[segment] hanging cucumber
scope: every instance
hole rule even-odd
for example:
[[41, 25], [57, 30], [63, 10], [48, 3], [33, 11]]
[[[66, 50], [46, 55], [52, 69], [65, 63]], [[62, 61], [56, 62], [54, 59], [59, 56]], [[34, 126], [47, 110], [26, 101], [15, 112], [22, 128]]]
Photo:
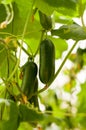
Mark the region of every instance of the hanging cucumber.
[[55, 71], [55, 49], [54, 45], [51, 40], [47, 39], [43, 40], [40, 44], [40, 58], [39, 73], [39, 77], [41, 81], [42, 82], [46, 84], [49, 82], [54, 75]]
[[50, 30], [52, 27], [52, 21], [51, 16], [48, 16], [40, 11], [39, 12], [40, 22], [42, 26], [45, 30]]
[[34, 92], [34, 86], [37, 74], [37, 65], [32, 61], [28, 61], [23, 67], [23, 75], [21, 88], [24, 94], [28, 97]]
[[[32, 96], [30, 100], [29, 98], [29, 102], [35, 106], [33, 107], [38, 107], [39, 109], [38, 96], [36, 95], [34, 96]], [[33, 93], [37, 92], [38, 90], [38, 79], [36, 77], [35, 81]]]

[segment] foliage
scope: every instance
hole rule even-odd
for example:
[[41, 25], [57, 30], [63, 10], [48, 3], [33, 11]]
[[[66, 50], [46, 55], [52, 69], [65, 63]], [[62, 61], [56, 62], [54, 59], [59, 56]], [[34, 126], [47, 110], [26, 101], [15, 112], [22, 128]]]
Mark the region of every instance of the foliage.
[[[85, 78], [86, 64], [86, 46], [82, 48], [84, 42], [85, 44], [86, 34], [86, 28], [85, 23], [84, 16], [86, 9], [86, 0], [25, 0], [0, 0], [0, 130], [33, 130], [34, 127], [40, 130], [54, 129], [54, 128], [62, 130], [86, 130], [86, 125], [85, 121], [86, 117], [86, 93], [85, 95], [86, 87], [86, 78], [80, 80], [82, 73]], [[55, 47], [55, 72], [51, 79], [47, 83], [43, 84], [40, 79], [39, 71], [35, 70], [37, 72], [33, 72], [27, 64], [32, 63], [31, 62], [36, 64], [38, 69], [39, 70], [39, 64], [40, 50], [41, 42], [45, 39], [50, 39]], [[64, 79], [60, 79], [61, 87], [58, 82], [59, 73], [67, 79], [64, 83]], [[78, 24], [75, 19], [81, 20], [81, 24]], [[59, 60], [62, 60], [60, 65], [56, 65]], [[72, 42], [72, 47], [68, 48], [71, 40]], [[48, 58], [45, 60], [50, 68]], [[23, 92], [22, 83], [26, 85]], [[74, 53], [71, 51], [78, 45]], [[67, 60], [68, 62], [68, 67], [64, 65]], [[52, 54], [46, 54], [48, 55], [42, 58], [45, 58]], [[33, 74], [35, 75], [33, 80], [29, 81], [33, 78]], [[24, 62], [23, 59], [22, 54], [24, 54]], [[66, 55], [64, 56], [65, 51], [66, 51]], [[31, 84], [28, 87], [28, 83]], [[69, 66], [71, 62], [71, 67]], [[43, 73], [46, 75], [46, 72]], [[44, 54], [40, 56], [44, 56]], [[50, 69], [52, 70], [52, 66]]]

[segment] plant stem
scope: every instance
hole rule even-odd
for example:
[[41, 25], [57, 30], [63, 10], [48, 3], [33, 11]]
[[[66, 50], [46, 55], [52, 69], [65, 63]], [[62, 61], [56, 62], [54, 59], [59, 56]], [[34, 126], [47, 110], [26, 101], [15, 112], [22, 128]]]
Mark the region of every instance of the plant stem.
[[50, 85], [51, 84], [54, 79], [55, 81], [55, 79], [61, 70], [69, 56], [75, 47], [78, 41], [75, 41], [75, 42], [65, 57], [62, 62], [59, 68], [55, 74], [52, 80], [48, 85]]
[[[24, 52], [29, 56], [31, 56], [26, 49], [22, 46], [23, 47], [21, 47]], [[19, 46], [21, 45], [19, 44], [21, 43], [17, 42]]]
[[23, 31], [22, 36], [20, 48], [19, 55], [19, 59], [18, 59], [14, 69], [13, 72], [12, 72], [7, 80], [8, 81], [12, 78], [16, 71], [18, 67], [20, 62], [21, 52], [23, 44], [23, 42], [26, 31], [28, 25], [28, 21], [29, 21], [31, 15], [34, 2], [34, 0], [31, 8], [31, 11], [30, 12], [28, 11], [27, 19], [26, 20]]
[[42, 30], [41, 38], [40, 39], [38, 47], [34, 55], [34, 58], [36, 56], [39, 50], [40, 44], [43, 39], [43, 38], [45, 31], [46, 30]]
[[34, 2], [33, 0], [32, 6], [30, 12], [28, 10], [28, 13], [24, 27], [21, 40], [20, 50], [19, 55], [19, 60], [21, 56], [21, 52], [22, 48], [25, 35], [27, 28], [31, 15], [33, 8]]
[[83, 5], [82, 0], [79, 0], [79, 12], [82, 24], [83, 27], [86, 32], [86, 28], [83, 17], [84, 12], [83, 7], [84, 9]]
[[16, 71], [19, 65], [20, 61], [19, 59], [18, 59], [13, 71], [12, 72], [9, 77], [8, 76], [7, 82], [10, 81], [11, 77], [12, 78]]

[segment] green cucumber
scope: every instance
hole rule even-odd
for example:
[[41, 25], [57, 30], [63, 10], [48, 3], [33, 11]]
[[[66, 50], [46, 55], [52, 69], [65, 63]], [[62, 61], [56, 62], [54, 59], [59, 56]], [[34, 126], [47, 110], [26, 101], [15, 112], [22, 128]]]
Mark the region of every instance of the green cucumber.
[[[33, 107], [38, 107], [39, 109], [38, 96], [36, 95], [34, 96], [32, 96], [30, 100], [29, 98], [29, 102], [35, 106]], [[34, 93], [38, 91], [38, 79], [36, 78], [34, 86]]]
[[52, 21], [51, 16], [48, 16], [40, 11], [39, 12], [40, 22], [42, 26], [45, 30], [50, 30], [52, 27]]
[[28, 97], [34, 92], [34, 86], [37, 74], [37, 66], [34, 62], [30, 61], [28, 61], [23, 67], [23, 76], [21, 88], [24, 94]]
[[46, 84], [51, 80], [54, 75], [55, 71], [55, 49], [54, 45], [51, 40], [47, 39], [44, 39], [40, 44], [40, 58], [39, 73], [39, 77], [42, 83]]

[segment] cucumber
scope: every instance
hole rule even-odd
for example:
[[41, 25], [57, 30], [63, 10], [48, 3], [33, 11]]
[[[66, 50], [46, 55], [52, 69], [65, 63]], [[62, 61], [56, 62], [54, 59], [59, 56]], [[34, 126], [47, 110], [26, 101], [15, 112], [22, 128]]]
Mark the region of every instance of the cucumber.
[[[38, 96], [36, 95], [34, 96], [32, 96], [30, 100], [29, 98], [29, 102], [35, 106], [33, 107], [38, 107], [39, 109]], [[38, 91], [38, 79], [36, 78], [34, 86], [34, 92], [32, 93], [34, 93]]]
[[37, 65], [32, 61], [28, 61], [23, 67], [23, 75], [21, 88], [24, 94], [28, 97], [34, 92], [34, 86], [37, 74]]
[[55, 49], [54, 45], [50, 39], [44, 39], [40, 44], [40, 58], [39, 73], [39, 77], [42, 83], [46, 84], [51, 80], [54, 75], [55, 71]]
[[52, 21], [51, 16], [48, 16], [40, 11], [39, 12], [40, 22], [42, 26], [45, 30], [50, 30], [52, 27]]

